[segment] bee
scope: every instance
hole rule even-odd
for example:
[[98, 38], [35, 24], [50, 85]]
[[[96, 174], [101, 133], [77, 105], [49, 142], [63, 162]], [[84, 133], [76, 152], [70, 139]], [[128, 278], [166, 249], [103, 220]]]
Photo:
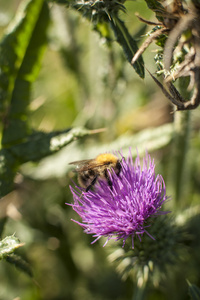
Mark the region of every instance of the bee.
[[114, 171], [118, 176], [120, 173], [121, 169], [121, 165], [120, 161], [118, 157], [110, 153], [105, 153], [97, 156], [96, 158], [87, 160], [76, 161], [69, 163], [77, 166], [75, 170], [78, 174], [78, 181], [79, 183], [85, 190], [87, 192], [94, 186], [98, 179], [101, 179], [106, 180], [111, 189], [112, 189], [112, 183], [109, 176], [109, 172], [113, 172]]

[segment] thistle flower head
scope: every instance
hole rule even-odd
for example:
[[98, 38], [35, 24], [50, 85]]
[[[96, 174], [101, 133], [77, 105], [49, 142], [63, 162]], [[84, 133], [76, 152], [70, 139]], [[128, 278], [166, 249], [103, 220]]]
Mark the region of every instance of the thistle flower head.
[[132, 247], [134, 246], [133, 242], [136, 235], [141, 241], [141, 236], [146, 233], [153, 239], [148, 230], [151, 225], [152, 217], [168, 213], [160, 211], [162, 205], [167, 199], [164, 181], [161, 175], [155, 175], [155, 164], [147, 153], [141, 166], [139, 155], [133, 163], [131, 152], [126, 160], [120, 153], [121, 159], [121, 170], [119, 175], [116, 175], [114, 171], [109, 173], [111, 185], [105, 180], [100, 180], [95, 184], [94, 189], [87, 192], [78, 187], [78, 192], [70, 186], [75, 203], [71, 205], [81, 218], [82, 222], [74, 221], [84, 228], [84, 231], [88, 234], [92, 234], [95, 239], [93, 243], [102, 237], [107, 237], [106, 244], [110, 239], [123, 240], [123, 247], [128, 236], [132, 238]]
[[125, 12], [125, 6], [122, 4], [126, 1], [124, 0], [111, 0], [113, 1], [107, 0], [77, 0], [73, 2], [73, 7], [83, 14], [83, 16], [87, 18], [94, 23], [99, 22], [107, 22], [109, 21], [111, 17], [109, 16], [113, 13], [117, 13], [120, 9], [121, 10]]

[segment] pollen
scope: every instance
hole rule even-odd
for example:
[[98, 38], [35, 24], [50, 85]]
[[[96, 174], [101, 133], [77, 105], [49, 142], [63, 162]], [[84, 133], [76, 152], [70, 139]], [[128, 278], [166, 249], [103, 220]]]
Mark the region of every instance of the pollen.
[[103, 153], [105, 154], [101, 154], [96, 157], [96, 161], [100, 164], [105, 164], [109, 162], [114, 163], [116, 163], [118, 160], [118, 158], [114, 155], [110, 153]]

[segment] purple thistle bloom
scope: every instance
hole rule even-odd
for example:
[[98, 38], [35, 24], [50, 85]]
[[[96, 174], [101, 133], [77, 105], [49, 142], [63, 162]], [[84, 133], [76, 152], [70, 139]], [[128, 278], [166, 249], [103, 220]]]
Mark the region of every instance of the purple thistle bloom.
[[162, 205], [169, 197], [166, 196], [165, 184], [161, 175], [155, 175], [155, 163], [147, 152], [143, 160], [143, 167], [140, 163], [139, 154], [133, 163], [131, 152], [126, 160], [121, 154], [121, 170], [119, 176], [113, 172], [109, 174], [112, 185], [112, 189], [106, 181], [100, 180], [95, 184], [94, 189], [86, 192], [81, 188], [77, 187], [78, 191], [70, 186], [71, 191], [74, 199], [74, 204], [70, 204], [82, 219], [82, 223], [74, 220], [73, 221], [82, 226], [87, 234], [92, 234], [96, 238], [93, 243], [103, 236], [107, 238], [106, 243], [111, 239], [119, 240], [123, 238], [123, 247], [128, 236], [132, 236], [132, 248], [134, 245], [133, 241], [136, 234], [141, 241], [141, 236], [145, 233], [154, 239], [148, 232], [146, 228], [151, 226], [152, 218], [162, 214], [166, 214], [167, 212], [160, 211]]

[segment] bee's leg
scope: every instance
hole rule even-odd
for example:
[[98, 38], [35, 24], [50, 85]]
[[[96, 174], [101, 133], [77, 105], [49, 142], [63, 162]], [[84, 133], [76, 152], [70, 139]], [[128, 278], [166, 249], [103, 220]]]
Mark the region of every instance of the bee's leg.
[[91, 183], [87, 186], [86, 191], [87, 193], [91, 188], [96, 182], [98, 177], [98, 176], [97, 174], [93, 179]]
[[122, 168], [120, 161], [118, 161], [116, 165], [116, 171], [115, 172], [117, 176], [119, 176]]
[[112, 182], [111, 182], [109, 174], [107, 168], [104, 173], [104, 175], [106, 179], [108, 184], [112, 191]]

